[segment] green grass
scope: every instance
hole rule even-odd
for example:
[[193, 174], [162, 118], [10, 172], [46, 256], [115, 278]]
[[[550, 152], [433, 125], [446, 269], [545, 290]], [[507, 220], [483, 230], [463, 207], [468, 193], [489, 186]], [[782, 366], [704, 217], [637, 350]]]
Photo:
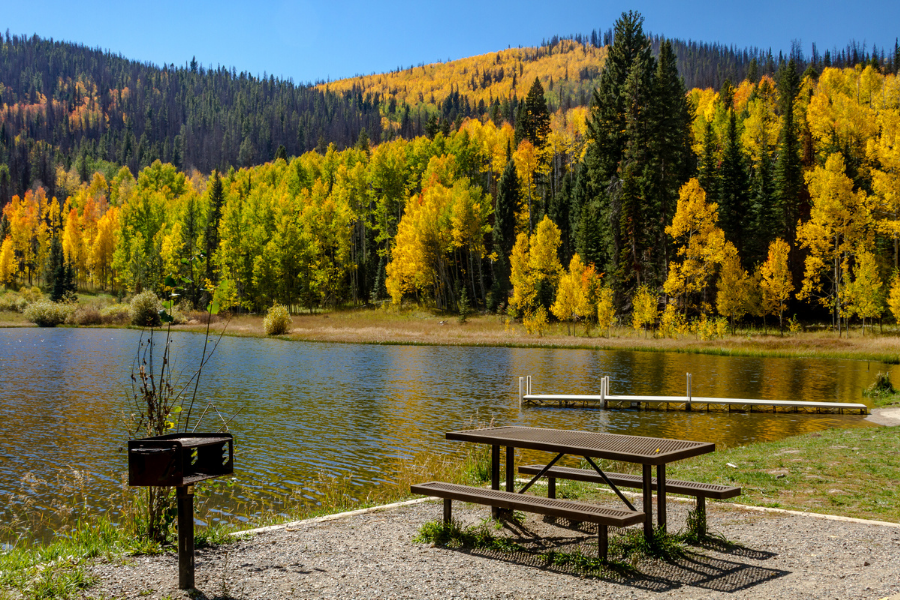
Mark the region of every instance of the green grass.
[[835, 429], [720, 451], [671, 465], [666, 474], [672, 478], [741, 486], [744, 494], [734, 500], [739, 503], [894, 522], [900, 521], [900, 427]]

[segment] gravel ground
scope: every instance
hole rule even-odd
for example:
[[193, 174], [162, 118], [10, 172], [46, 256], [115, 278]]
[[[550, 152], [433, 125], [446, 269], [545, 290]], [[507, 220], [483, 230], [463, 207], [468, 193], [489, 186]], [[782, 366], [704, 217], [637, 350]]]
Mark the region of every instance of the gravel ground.
[[[710, 530], [738, 545], [712, 544], [690, 547], [688, 556], [673, 562], [649, 560], [634, 564], [636, 571], [624, 571], [601, 577], [588, 577], [543, 563], [531, 554], [451, 549], [412, 542], [423, 522], [441, 518], [442, 504], [436, 500], [338, 519], [303, 523], [258, 534], [230, 545], [196, 552], [196, 590], [192, 595], [177, 589], [177, 558], [173, 555], [127, 558], [118, 562], [96, 562], [91, 568], [99, 583], [89, 591], [92, 598], [215, 598], [219, 599], [296, 598], [390, 598], [394, 599], [459, 598], [660, 598], [880, 599], [900, 593], [900, 527], [818, 518], [796, 514], [759, 512], [711, 502], [708, 519]], [[528, 549], [571, 549], [577, 546], [596, 556], [596, 529], [587, 523], [578, 527], [529, 514], [525, 522], [505, 525], [503, 533]], [[475, 524], [489, 514], [489, 508], [454, 502], [454, 517], [465, 524]], [[690, 502], [669, 502], [669, 531], [683, 529]]]

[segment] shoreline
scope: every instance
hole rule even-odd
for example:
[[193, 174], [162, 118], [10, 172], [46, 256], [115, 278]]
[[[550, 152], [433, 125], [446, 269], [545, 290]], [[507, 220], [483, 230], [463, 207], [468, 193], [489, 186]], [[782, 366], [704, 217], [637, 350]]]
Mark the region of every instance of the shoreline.
[[[745, 331], [716, 340], [698, 340], [692, 334], [678, 338], [658, 338], [618, 326], [609, 337], [599, 336], [595, 330], [585, 337], [583, 327], [576, 328], [578, 335], [568, 335], [565, 324], [555, 324], [546, 336], [529, 335], [522, 326], [497, 315], [475, 315], [462, 324], [454, 317], [411, 309], [353, 309], [325, 313], [293, 315], [290, 333], [268, 337], [263, 330], [263, 315], [235, 315], [228, 321], [220, 320], [212, 324], [209, 332], [234, 337], [275, 338], [290, 341], [355, 344], [566, 349], [633, 352], [663, 352], [736, 357], [855, 360], [877, 362], [889, 365], [900, 364], [900, 335], [894, 330], [886, 333], [862, 335], [859, 331], [839, 338], [832, 332], [820, 331], [781, 335], [764, 331]], [[34, 327], [16, 314], [0, 313], [0, 328]], [[198, 321], [172, 326], [173, 331], [205, 333], [206, 325]], [[136, 328], [130, 325], [102, 325], [87, 328]]]

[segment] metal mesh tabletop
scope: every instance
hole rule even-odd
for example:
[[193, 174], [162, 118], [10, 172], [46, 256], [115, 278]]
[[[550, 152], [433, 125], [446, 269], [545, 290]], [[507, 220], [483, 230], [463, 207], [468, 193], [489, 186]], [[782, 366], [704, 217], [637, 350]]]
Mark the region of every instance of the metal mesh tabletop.
[[565, 453], [652, 465], [658, 465], [715, 451], [715, 444], [711, 443], [606, 433], [511, 426], [447, 432], [446, 439], [495, 445]]

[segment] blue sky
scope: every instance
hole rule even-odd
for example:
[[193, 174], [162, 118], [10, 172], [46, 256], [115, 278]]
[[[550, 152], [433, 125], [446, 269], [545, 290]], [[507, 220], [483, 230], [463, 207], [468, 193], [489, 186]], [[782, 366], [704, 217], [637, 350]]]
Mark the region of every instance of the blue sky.
[[191, 2], [162, 0], [153, 2], [32, 0], [7, 3], [0, 13], [0, 30], [70, 41], [107, 49], [135, 60], [183, 65], [195, 56], [202, 65], [223, 65], [258, 75], [265, 73], [302, 82], [364, 74], [495, 51], [508, 46], [532, 46], [551, 36], [607, 30], [624, 9], [638, 10], [645, 18], [645, 30], [671, 37], [746, 46], [788, 51], [792, 40], [799, 40], [806, 54], [814, 41], [820, 50], [845, 46], [850, 39], [892, 49], [900, 30], [900, 2], [880, 0], [862, 3], [800, 0], [698, 1], [688, 3], [657, 0], [645, 0], [629, 4], [600, 1], [513, 2], [503, 1], [396, 2], [317, 0], [237, 2], [229, 0]]

